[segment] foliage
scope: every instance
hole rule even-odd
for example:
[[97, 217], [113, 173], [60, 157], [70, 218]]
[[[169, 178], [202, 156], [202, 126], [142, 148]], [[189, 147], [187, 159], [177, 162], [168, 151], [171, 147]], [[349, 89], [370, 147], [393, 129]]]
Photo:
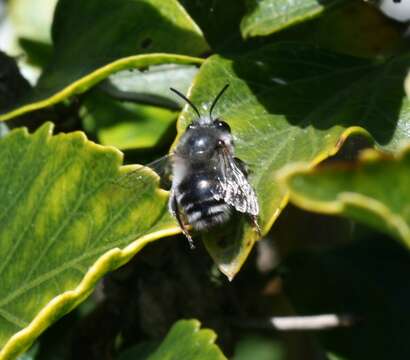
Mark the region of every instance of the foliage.
[[[7, 2], [7, 18], [15, 29], [12, 44], [0, 57], [4, 72], [0, 79], [0, 254], [0, 359], [27, 358], [42, 360], [54, 358], [143, 359], [205, 359], [244, 358], [282, 359], [291, 351], [296, 358], [306, 359], [306, 343], [311, 357], [358, 359], [368, 355], [380, 360], [410, 354], [404, 335], [410, 320], [401, 315], [410, 296], [408, 278], [410, 231], [409, 188], [410, 101], [403, 91], [410, 63], [410, 52], [401, 26], [386, 18], [371, 4], [346, 0], [230, 0], [226, 1], [96, 0], [14, 0]], [[235, 154], [249, 166], [249, 179], [259, 198], [262, 242], [245, 218], [235, 217], [226, 225], [195, 236], [197, 251], [190, 251], [167, 207], [168, 192], [158, 176], [150, 168], [129, 164], [146, 164], [169, 153], [196, 114], [169, 91], [169, 86], [181, 90], [204, 112], [225, 83], [230, 85], [213, 112], [229, 124], [235, 138]], [[263, 328], [267, 318], [276, 315], [330, 313], [349, 313], [369, 323], [322, 334], [316, 342], [309, 333], [281, 338]], [[33, 85], [25, 80], [11, 55], [18, 55], [23, 74], [32, 69], [41, 74]], [[401, 353], [392, 351], [381, 327], [388, 329]], [[180, 318], [197, 318], [212, 330], [199, 330], [199, 321]]]
[[[162, 343], [147, 357], [148, 360], [177, 359], [210, 360], [226, 360], [226, 358], [214, 343], [216, 336], [214, 332], [208, 329], [199, 329], [200, 323], [196, 320], [180, 320], [172, 327]], [[140, 355], [140, 348], [137, 347], [129, 350], [120, 357], [119, 360], [134, 359], [138, 359]]]

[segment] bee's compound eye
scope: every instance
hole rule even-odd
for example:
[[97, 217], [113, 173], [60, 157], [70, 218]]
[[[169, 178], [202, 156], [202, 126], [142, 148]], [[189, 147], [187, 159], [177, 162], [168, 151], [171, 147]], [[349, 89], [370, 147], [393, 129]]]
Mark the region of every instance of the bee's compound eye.
[[215, 120], [214, 123], [217, 128], [223, 131], [230, 132], [231, 132], [231, 128], [230, 127], [226, 122], [219, 120]]

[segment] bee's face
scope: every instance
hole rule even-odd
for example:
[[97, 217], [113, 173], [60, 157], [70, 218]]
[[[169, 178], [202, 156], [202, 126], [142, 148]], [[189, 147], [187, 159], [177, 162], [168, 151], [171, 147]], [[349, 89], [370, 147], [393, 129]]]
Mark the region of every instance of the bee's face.
[[187, 129], [180, 142], [178, 150], [188, 156], [193, 161], [202, 161], [211, 160], [216, 154], [219, 148], [223, 146], [230, 148], [232, 148], [232, 136], [230, 132], [230, 128], [228, 124], [217, 119], [208, 125], [191, 124]]

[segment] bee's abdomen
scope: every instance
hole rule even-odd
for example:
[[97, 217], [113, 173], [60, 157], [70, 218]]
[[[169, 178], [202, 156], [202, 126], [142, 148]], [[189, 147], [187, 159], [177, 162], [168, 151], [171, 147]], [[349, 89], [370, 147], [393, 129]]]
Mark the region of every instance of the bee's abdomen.
[[213, 200], [208, 200], [203, 202], [199, 202], [192, 203], [187, 206], [183, 206], [183, 208], [189, 223], [193, 228], [197, 230], [201, 230], [209, 228], [219, 224], [223, 223], [228, 220], [230, 213], [230, 207], [226, 204], [219, 201]]
[[189, 179], [185, 179], [179, 186], [177, 200], [184, 213], [185, 214], [189, 224], [196, 230], [203, 230], [224, 222], [228, 220], [231, 212], [230, 206], [221, 199], [216, 200], [211, 190], [215, 185], [213, 180], [198, 177], [194, 177]]

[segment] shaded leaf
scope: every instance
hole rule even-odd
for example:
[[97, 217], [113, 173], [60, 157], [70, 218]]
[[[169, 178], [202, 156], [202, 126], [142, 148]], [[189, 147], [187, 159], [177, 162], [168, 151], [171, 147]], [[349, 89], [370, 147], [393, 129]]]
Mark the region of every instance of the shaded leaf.
[[327, 359], [330, 360], [347, 360], [345, 359], [344, 359], [341, 357], [333, 353], [328, 353], [327, 355]]
[[176, 110], [185, 104], [182, 99], [178, 98], [169, 90], [171, 86], [178, 89], [181, 93], [186, 93], [194, 77], [198, 70], [196, 66], [186, 65], [169, 64], [167, 65], [150, 66], [146, 71], [140, 71], [135, 69], [118, 72], [112, 75], [100, 85], [101, 89], [114, 98], [121, 100], [128, 100], [146, 104], [170, 108]]
[[179, 0], [183, 5], [195, 21], [200, 27], [206, 39], [214, 53], [221, 53], [241, 51], [245, 50], [247, 45], [242, 37], [240, 30], [240, 23], [246, 11], [244, 1], [242, 0], [226, 0], [222, 1], [208, 0], [193, 1], [191, 0]]
[[[48, 63], [52, 55], [52, 46], [48, 44], [45, 44], [38, 42], [26, 39], [20, 39], [19, 44], [24, 51], [28, 55], [27, 62], [27, 66], [35, 66], [40, 68], [44, 68]], [[40, 74], [34, 71], [30, 79], [33, 79], [34, 84]], [[40, 70], [36, 68], [34, 69], [40, 71]]]
[[271, 338], [266, 338], [259, 336], [247, 336], [240, 340], [237, 345], [232, 360], [246, 360], [250, 359], [267, 360], [281, 360], [285, 359], [284, 350], [283, 345], [278, 341], [276, 341]]
[[306, 165], [297, 164], [292, 167], [282, 171], [283, 182], [290, 191], [290, 199], [297, 205], [311, 211], [333, 214], [341, 214], [364, 223], [394, 236], [410, 246], [410, 210], [409, 206], [410, 200], [408, 189], [410, 182], [410, 147], [397, 155], [384, 155], [373, 150], [366, 150], [357, 164], [339, 164], [323, 166], [316, 169], [311, 169]]
[[289, 0], [247, 0], [248, 11], [241, 23], [241, 30], [244, 37], [261, 36], [270, 34], [315, 16], [322, 12], [325, 8], [341, 2], [340, 0], [299, 0], [295, 1]]
[[113, 148], [106, 148], [88, 141], [81, 132], [51, 136], [52, 127], [48, 122], [31, 136], [23, 129], [15, 130], [0, 140], [0, 193], [2, 201], [0, 207], [0, 255], [2, 259], [0, 270], [0, 359], [9, 359], [25, 350], [43, 330], [86, 298], [98, 280], [106, 273], [124, 264], [146, 244], [160, 237], [180, 232], [166, 208], [167, 193], [158, 189], [158, 178], [149, 170], [141, 170], [141, 181], [131, 190], [117, 186], [117, 181], [128, 169], [119, 167], [121, 163], [121, 154]]
[[131, 102], [121, 101], [115, 100], [100, 91], [94, 91], [87, 95], [83, 103], [81, 115], [84, 121], [84, 129], [96, 135], [99, 143], [103, 145], [113, 145], [119, 149], [148, 148], [155, 146], [166, 136], [170, 127], [174, 127], [177, 116], [176, 112], [152, 106], [142, 105]]
[[31, 87], [25, 78], [21, 75], [14, 59], [8, 56], [4, 53], [0, 51], [0, 110], [3, 110], [15, 103], [18, 98], [25, 92], [30, 90]]
[[[250, 180], [258, 195], [261, 209], [260, 222], [264, 234], [268, 231], [287, 201], [287, 196], [280, 191], [275, 172], [290, 163], [304, 161], [315, 164], [336, 152], [346, 137], [353, 133], [367, 134], [363, 127], [374, 137], [380, 147], [393, 150], [403, 141], [409, 141], [408, 126], [409, 101], [404, 96], [402, 81], [410, 64], [410, 58], [406, 56], [384, 63], [375, 63], [362, 59], [325, 52], [313, 47], [295, 44], [278, 44], [252, 53], [248, 55], [229, 59], [214, 55], [206, 61], [201, 68], [191, 90], [191, 100], [198, 105], [209, 105], [220, 90], [228, 82], [231, 86], [219, 101], [213, 116], [222, 118], [229, 123], [236, 138], [236, 155], [250, 167]], [[207, 246], [221, 270], [230, 278], [236, 274], [246, 258], [257, 236], [250, 226], [235, 226], [230, 236], [213, 232], [208, 235]], [[179, 120], [178, 129], [180, 135], [196, 114], [186, 107]]]
[[323, 15], [291, 27], [275, 36], [275, 40], [286, 41], [295, 41], [307, 43], [326, 49], [355, 56], [372, 58], [377, 57], [388, 57], [409, 48], [408, 42], [403, 36], [403, 28], [398, 24], [393, 22], [387, 18], [374, 6], [367, 2], [357, 1], [346, 1], [340, 6], [334, 7]]
[[120, 353], [120, 355], [116, 358], [114, 359], [119, 360], [146, 360], [155, 350], [158, 346], [158, 342], [144, 342], [136, 345]]
[[[105, 1], [91, 0], [85, 3], [80, 0], [60, 0], [56, 8], [52, 31], [54, 56], [50, 61], [50, 65], [44, 72], [34, 90], [28, 93], [6, 114], [0, 117], [0, 120], [8, 119], [29, 111], [51, 105], [72, 95], [82, 93], [115, 71], [135, 67], [142, 68], [152, 65], [166, 63], [199, 63], [196, 59], [182, 56], [161, 54], [137, 55], [157, 52], [195, 55], [202, 54], [208, 47], [199, 29], [176, 0], [165, 1], [157, 0], [109, 0]], [[118, 18], [122, 21], [112, 21]]]

